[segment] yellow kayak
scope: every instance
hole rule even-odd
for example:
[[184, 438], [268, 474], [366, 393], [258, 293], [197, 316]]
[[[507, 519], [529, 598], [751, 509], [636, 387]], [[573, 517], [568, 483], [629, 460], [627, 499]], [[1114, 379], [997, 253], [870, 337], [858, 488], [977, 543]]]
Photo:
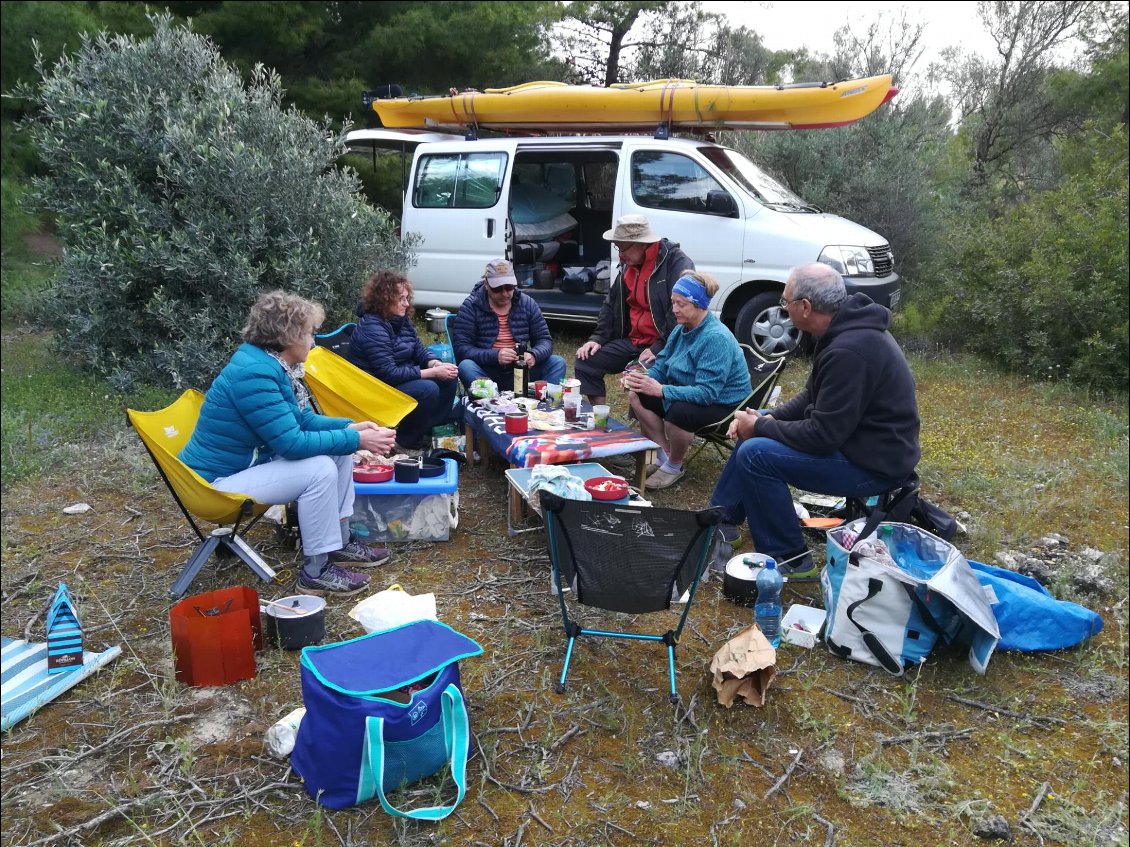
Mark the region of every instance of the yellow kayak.
[[602, 88], [538, 81], [504, 89], [471, 90], [433, 97], [378, 99], [371, 104], [386, 128], [469, 127], [503, 130], [578, 131], [636, 131], [666, 125], [673, 129], [814, 129], [846, 125], [861, 119], [897, 94], [889, 74], [834, 83], [808, 83], [783, 86], [734, 86], [706, 85], [686, 80], [664, 80]]

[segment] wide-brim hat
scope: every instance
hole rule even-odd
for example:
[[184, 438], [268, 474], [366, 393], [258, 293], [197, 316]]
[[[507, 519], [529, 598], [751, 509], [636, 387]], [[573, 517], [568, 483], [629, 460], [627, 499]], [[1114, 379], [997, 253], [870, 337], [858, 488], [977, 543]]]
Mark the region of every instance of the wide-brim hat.
[[603, 239], [614, 242], [654, 243], [661, 240], [661, 236], [652, 230], [646, 215], [630, 214], [622, 216], [616, 220], [614, 227], [604, 233]]

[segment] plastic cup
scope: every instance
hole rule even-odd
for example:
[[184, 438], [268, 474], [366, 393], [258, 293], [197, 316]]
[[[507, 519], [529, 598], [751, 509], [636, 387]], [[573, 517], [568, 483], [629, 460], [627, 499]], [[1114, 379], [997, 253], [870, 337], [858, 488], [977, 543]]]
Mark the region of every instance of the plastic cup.
[[534, 382], [534, 395], [536, 399], [541, 400], [545, 399], [545, 393], [548, 383], [546, 380], [539, 380]]
[[546, 387], [546, 395], [547, 399], [552, 406], [557, 407], [561, 405], [563, 393], [562, 385], [550, 383]]
[[594, 426], [598, 428], [607, 429], [609, 424], [610, 406], [603, 404], [597, 404], [593, 406], [593, 414]]
[[578, 421], [581, 402], [579, 395], [574, 395], [570, 394], [563, 397], [565, 421], [569, 423], [574, 423]]

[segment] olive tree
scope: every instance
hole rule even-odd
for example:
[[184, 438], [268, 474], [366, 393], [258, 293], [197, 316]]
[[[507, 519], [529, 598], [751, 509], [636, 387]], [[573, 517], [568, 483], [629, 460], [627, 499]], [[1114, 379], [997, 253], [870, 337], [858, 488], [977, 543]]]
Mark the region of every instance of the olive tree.
[[60, 276], [42, 310], [54, 326], [60, 351], [73, 361], [107, 376], [120, 388], [142, 380], [176, 386], [203, 386], [226, 360], [253, 301], [264, 290], [282, 288], [323, 303], [334, 319], [349, 314], [364, 276], [377, 267], [409, 264], [388, 216], [363, 202], [356, 173], [333, 167], [344, 146], [342, 136], [282, 105], [280, 78], [259, 65], [246, 84], [209, 40], [173, 23], [168, 15], [152, 17], [152, 37], [107, 36], [85, 37], [79, 50], [48, 69], [40, 63], [40, 81], [25, 92], [39, 107], [28, 126], [49, 174], [33, 184], [37, 203], [55, 215], [64, 250]]

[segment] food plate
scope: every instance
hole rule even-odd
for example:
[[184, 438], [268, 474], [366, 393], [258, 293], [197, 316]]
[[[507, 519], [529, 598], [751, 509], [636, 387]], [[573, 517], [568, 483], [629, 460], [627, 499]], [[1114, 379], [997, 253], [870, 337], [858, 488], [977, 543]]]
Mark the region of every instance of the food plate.
[[353, 477], [355, 482], [366, 483], [380, 483], [389, 481], [393, 476], [394, 472], [392, 466], [386, 465], [364, 466], [359, 465], [354, 467], [353, 472]]
[[601, 476], [585, 480], [584, 487], [595, 500], [618, 500], [628, 496], [629, 490], [627, 482], [623, 477], [609, 476]]

